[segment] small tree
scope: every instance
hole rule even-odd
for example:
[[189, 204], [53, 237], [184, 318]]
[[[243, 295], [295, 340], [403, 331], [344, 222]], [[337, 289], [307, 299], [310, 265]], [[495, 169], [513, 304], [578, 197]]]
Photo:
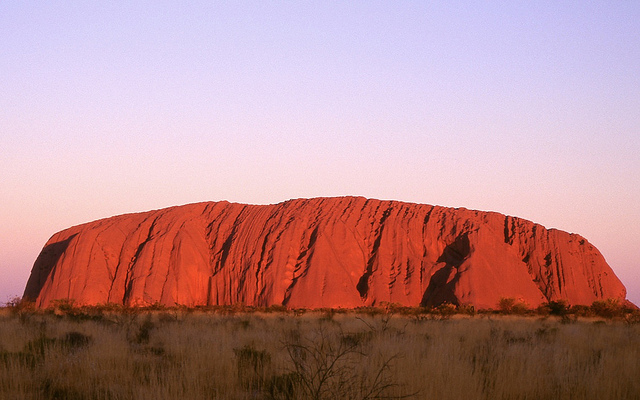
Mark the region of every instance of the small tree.
[[[363, 347], [366, 335], [346, 335], [342, 332], [337, 335], [329, 334], [324, 328], [320, 328], [307, 337], [303, 337], [298, 331], [293, 332], [284, 343], [292, 368], [286, 376], [292, 377], [300, 398], [317, 400], [346, 398], [367, 400], [374, 399], [393, 399], [413, 397], [413, 394], [397, 395], [391, 394], [399, 385], [393, 379], [393, 375], [390, 370], [392, 363], [396, 356], [386, 357], [382, 356], [374, 357], [366, 352]], [[364, 364], [369, 365], [374, 375], [363, 374], [358, 367]]]

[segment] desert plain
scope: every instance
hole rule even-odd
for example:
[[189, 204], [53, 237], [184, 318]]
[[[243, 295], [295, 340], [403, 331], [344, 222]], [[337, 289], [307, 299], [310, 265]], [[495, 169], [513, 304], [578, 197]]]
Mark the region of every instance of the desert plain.
[[136, 309], [112, 305], [97, 307], [74, 307], [71, 302], [59, 302], [46, 309], [36, 309], [24, 303], [9, 304], [0, 314], [0, 398], [34, 399], [490, 399], [640, 399], [640, 315], [638, 311], [602, 301], [590, 307], [569, 308], [558, 302], [532, 311], [504, 298], [495, 311], [480, 311], [447, 305], [431, 309], [387, 306], [357, 309], [288, 310], [277, 307], [261, 309], [244, 307], [168, 308], [159, 305]]

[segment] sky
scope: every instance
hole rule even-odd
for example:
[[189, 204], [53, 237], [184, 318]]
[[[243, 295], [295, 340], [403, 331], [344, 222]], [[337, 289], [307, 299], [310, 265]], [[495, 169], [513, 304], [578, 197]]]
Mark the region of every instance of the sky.
[[456, 1], [361, 1], [337, 2], [191, 1], [26, 2], [9, 0], [0, 2], [0, 275], [0, 303], [22, 294], [35, 258], [51, 235], [70, 226], [110, 216], [196, 202], [224, 200], [256, 204], [278, 203], [292, 198], [352, 195], [500, 212], [584, 236], [599, 249], [628, 290], [628, 298], [640, 306], [640, 2], [626, 1]]

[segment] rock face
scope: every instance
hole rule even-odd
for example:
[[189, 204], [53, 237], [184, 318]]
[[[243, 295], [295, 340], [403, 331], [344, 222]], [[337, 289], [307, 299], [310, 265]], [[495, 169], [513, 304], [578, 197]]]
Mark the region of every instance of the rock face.
[[257, 306], [283, 305], [294, 308], [351, 307], [376, 305], [387, 302], [410, 306], [437, 305], [444, 302], [473, 305], [479, 308], [494, 308], [502, 297], [511, 297], [523, 300], [533, 307], [545, 301], [565, 299], [572, 304], [591, 304], [594, 300], [611, 298], [626, 299], [626, 290], [598, 251], [581, 236], [543, 227], [525, 220], [494, 213], [391, 201], [370, 200], [358, 197], [295, 199], [275, 205], [249, 205], [220, 202], [198, 203], [141, 213], [117, 216], [73, 227], [56, 234], [48, 241], [35, 263], [23, 295], [45, 308], [55, 299], [73, 299], [80, 304], [118, 303], [131, 306], [159, 303], [166, 305], [226, 305], [240, 303]]

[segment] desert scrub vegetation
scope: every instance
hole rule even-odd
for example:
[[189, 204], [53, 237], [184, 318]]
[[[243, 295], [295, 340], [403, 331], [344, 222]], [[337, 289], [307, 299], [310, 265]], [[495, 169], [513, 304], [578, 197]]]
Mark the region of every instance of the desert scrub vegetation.
[[[539, 314], [506, 315], [500, 312], [455, 314], [456, 307], [447, 306], [425, 312], [389, 306], [375, 309], [303, 311], [291, 312], [278, 308], [260, 310], [232, 307], [209, 309], [166, 308], [155, 306], [141, 311], [111, 305], [84, 309], [64, 302], [46, 311], [9, 307], [0, 312], [0, 399], [37, 399], [398, 399], [640, 399], [640, 323], [632, 318], [565, 317], [572, 307], [553, 304]], [[602, 304], [603, 312], [610, 313], [613, 304]]]

